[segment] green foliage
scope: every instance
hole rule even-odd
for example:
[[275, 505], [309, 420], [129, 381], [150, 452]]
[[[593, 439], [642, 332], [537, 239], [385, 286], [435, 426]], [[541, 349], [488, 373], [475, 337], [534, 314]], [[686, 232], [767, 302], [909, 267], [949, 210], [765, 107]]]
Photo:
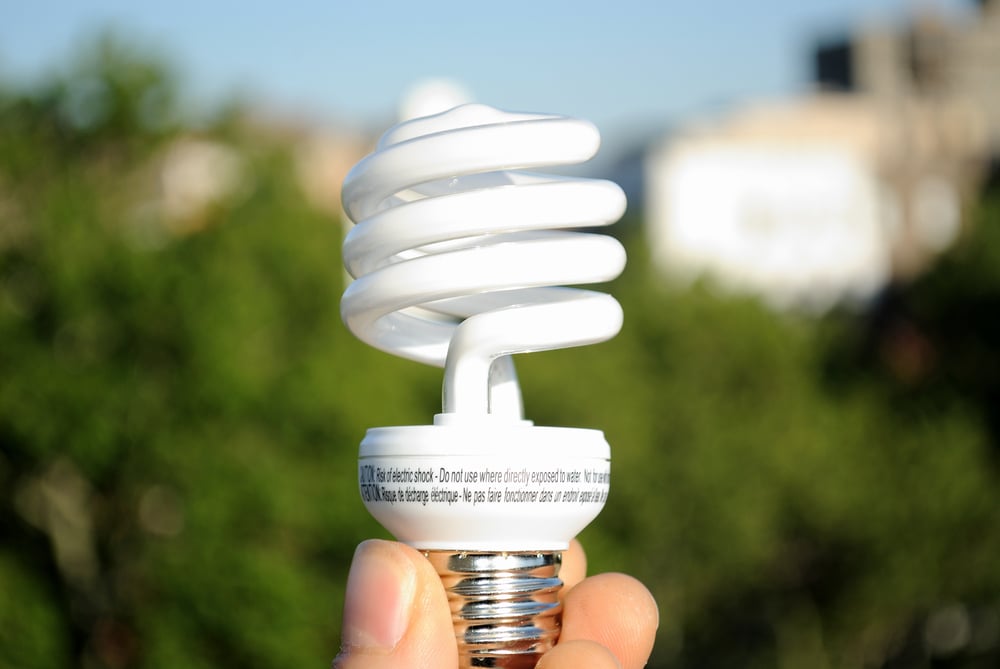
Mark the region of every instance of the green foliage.
[[0, 578], [9, 597], [0, 598], [0, 619], [11, 622], [0, 645], [0, 666], [213, 666], [282, 667], [321, 661], [335, 654], [342, 581], [355, 543], [379, 530], [364, 512], [354, 486], [355, 450], [365, 426], [385, 420], [423, 421], [438, 392], [435, 373], [368, 350], [345, 332], [338, 318], [342, 286], [339, 223], [307, 206], [294, 178], [289, 147], [227, 127], [236, 140], [226, 145], [240, 163], [240, 187], [188, 213], [171, 213], [159, 177], [172, 149], [223, 134], [209, 128], [199, 138], [147, 124], [136, 98], [170, 86], [116, 47], [100, 44], [93, 78], [108, 97], [83, 129], [64, 117], [68, 87], [58, 85], [4, 98], [0, 119], [0, 473], [2, 480]]
[[[382, 531], [366, 516], [355, 489], [355, 448], [367, 426], [428, 422], [438, 409], [440, 373], [369, 349], [348, 334], [338, 320], [342, 281], [339, 222], [310, 207], [297, 186], [290, 145], [240, 122], [238, 112], [194, 135], [176, 120], [173, 81], [161, 64], [112, 40], [102, 40], [63, 74], [33, 91], [0, 91], [0, 490], [0, 667], [278, 667], [323, 665], [335, 654], [345, 571], [357, 542]], [[661, 605], [661, 627], [653, 667], [986, 667], [1000, 662], [1000, 494], [998, 485], [1000, 297], [998, 199], [980, 206], [972, 234], [931, 273], [892, 292], [865, 315], [840, 314], [820, 322], [777, 316], [752, 301], [720, 298], [703, 289], [665, 290], [632, 239], [630, 269], [610, 290], [623, 301], [627, 324], [618, 339], [599, 346], [522, 357], [519, 363], [529, 417], [537, 422], [604, 429], [614, 451], [612, 493], [605, 511], [584, 536], [593, 569], [630, 571], [648, 583]], [[193, 147], [222, 155], [239, 178], [194, 208], [172, 209], [163, 185], [164, 168], [178, 150]]]

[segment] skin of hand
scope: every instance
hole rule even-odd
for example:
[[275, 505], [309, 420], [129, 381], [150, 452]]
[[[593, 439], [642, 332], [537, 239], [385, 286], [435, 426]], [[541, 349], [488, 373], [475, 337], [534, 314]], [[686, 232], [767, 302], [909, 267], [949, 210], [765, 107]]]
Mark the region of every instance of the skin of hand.
[[[438, 576], [427, 560], [417, 550], [400, 543], [372, 539], [359, 545], [354, 555], [346, 590], [341, 652], [333, 662], [333, 669], [455, 669], [459, 663], [449, 607]], [[586, 560], [582, 547], [575, 540], [564, 554], [560, 577], [564, 580], [562, 630], [558, 644], [539, 661], [537, 669], [640, 669], [648, 661], [659, 620], [657, 606], [651, 594], [638, 580], [624, 574], [608, 573], [585, 578]]]

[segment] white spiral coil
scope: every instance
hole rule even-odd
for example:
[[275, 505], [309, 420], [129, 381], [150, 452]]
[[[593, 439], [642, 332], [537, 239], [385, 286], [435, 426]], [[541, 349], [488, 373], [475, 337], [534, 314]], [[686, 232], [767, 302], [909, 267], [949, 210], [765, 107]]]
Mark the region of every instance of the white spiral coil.
[[342, 317], [350, 330], [369, 345], [406, 358], [445, 367], [443, 413], [466, 416], [492, 414], [520, 419], [520, 396], [509, 355], [594, 343], [614, 337], [622, 325], [622, 310], [614, 298], [601, 293], [561, 286], [604, 282], [618, 276], [626, 264], [624, 248], [610, 236], [576, 232], [572, 229], [610, 225], [624, 214], [625, 195], [617, 185], [609, 181], [536, 174], [524, 170], [585, 162], [597, 152], [600, 134], [591, 123], [561, 116], [504, 112], [482, 105], [464, 105], [443, 113], [402, 123], [384, 133], [375, 151], [356, 165], [345, 179], [342, 196], [345, 212], [356, 224], [344, 241], [344, 264], [353, 278], [342, 299]]

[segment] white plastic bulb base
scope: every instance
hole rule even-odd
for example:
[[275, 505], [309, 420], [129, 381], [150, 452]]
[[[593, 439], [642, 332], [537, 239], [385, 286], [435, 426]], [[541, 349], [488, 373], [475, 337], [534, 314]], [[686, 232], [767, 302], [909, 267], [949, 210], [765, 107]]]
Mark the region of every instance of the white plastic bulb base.
[[371, 428], [360, 446], [359, 481], [363, 502], [375, 518], [400, 540], [424, 551], [441, 576], [452, 608], [461, 667], [529, 668], [556, 642], [560, 630], [559, 569], [562, 554], [571, 540], [601, 512], [609, 490], [611, 450], [600, 431], [572, 428], [537, 427], [526, 421], [512, 421], [486, 417], [470, 420], [439, 414], [435, 425]]

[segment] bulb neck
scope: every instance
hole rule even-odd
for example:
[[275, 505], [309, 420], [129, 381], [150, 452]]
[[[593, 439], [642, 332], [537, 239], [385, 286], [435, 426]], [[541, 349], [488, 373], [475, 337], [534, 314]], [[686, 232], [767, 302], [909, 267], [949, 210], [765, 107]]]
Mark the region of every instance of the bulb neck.
[[434, 415], [433, 426], [480, 429], [521, 427], [525, 428], [533, 426], [533, 421], [526, 419], [489, 413], [471, 413], [447, 412]]
[[490, 667], [506, 669], [533, 669], [543, 654], [553, 647], [560, 633], [562, 605], [558, 596], [563, 584], [558, 577], [562, 556], [561, 552], [462, 552], [436, 550], [423, 552], [441, 578], [451, 609], [459, 655], [459, 669]]

